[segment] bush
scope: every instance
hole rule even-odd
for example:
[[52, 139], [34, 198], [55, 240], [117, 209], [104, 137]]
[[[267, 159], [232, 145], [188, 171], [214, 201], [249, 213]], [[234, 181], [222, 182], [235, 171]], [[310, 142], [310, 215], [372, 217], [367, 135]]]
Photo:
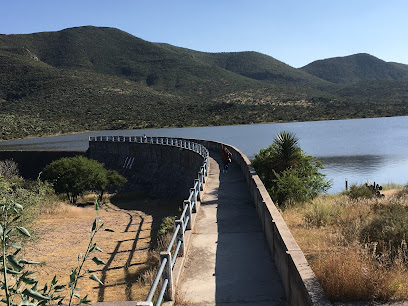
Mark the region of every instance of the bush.
[[315, 226], [324, 226], [330, 223], [334, 219], [338, 218], [342, 214], [342, 210], [340, 206], [332, 203], [324, 198], [318, 198], [313, 201], [306, 211], [304, 219], [307, 224]]
[[[401, 253], [401, 245], [403, 245], [407, 239], [408, 227], [408, 208], [398, 202], [392, 203], [380, 213], [375, 215], [373, 219], [365, 226], [362, 229], [360, 233], [360, 240], [364, 243], [375, 243], [375, 253], [382, 255], [388, 252], [392, 258], [394, 258]], [[405, 248], [404, 252], [406, 252]]]
[[175, 217], [166, 217], [164, 218], [163, 218], [158, 233], [159, 239], [162, 235], [163, 236], [174, 231]]
[[103, 164], [83, 156], [77, 156], [75, 157], [63, 158], [53, 162], [45, 167], [40, 179], [49, 181], [53, 186], [57, 193], [65, 193], [71, 203], [76, 203], [78, 197], [86, 191], [92, 190], [100, 192], [100, 199], [102, 198], [104, 191], [108, 186], [115, 185], [120, 185], [125, 183], [126, 179], [118, 174], [116, 171], [110, 170], [109, 171], [104, 168]]
[[325, 175], [319, 172], [323, 167], [321, 163], [311, 156], [306, 155], [298, 145], [298, 141], [294, 134], [287, 132], [280, 132], [277, 136], [273, 144], [257, 153], [253, 161], [253, 165], [268, 191], [271, 195], [272, 199], [280, 205], [290, 205], [297, 202], [305, 202], [314, 198], [321, 193], [326, 191], [331, 187], [331, 183], [325, 179]]
[[367, 198], [367, 199], [375, 197], [380, 197], [384, 196], [379, 192], [382, 190], [382, 187], [377, 184], [369, 185], [367, 183], [360, 185], [355, 184], [351, 185], [349, 191], [345, 191], [344, 194], [348, 195], [351, 199], [354, 199]]
[[18, 164], [11, 160], [3, 160], [1, 161], [0, 162], [0, 176], [2, 176], [7, 179], [10, 179], [19, 175]]

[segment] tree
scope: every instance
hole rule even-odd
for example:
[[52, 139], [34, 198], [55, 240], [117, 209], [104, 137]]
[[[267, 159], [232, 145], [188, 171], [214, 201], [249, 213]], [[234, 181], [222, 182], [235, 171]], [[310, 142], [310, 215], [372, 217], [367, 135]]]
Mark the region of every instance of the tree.
[[[51, 163], [45, 167], [41, 175], [41, 179], [49, 181], [53, 186], [57, 193], [65, 193], [71, 203], [76, 203], [78, 197], [86, 191], [91, 190], [100, 191], [100, 198], [106, 188], [114, 184], [122, 184], [127, 180], [114, 171], [109, 171], [105, 169], [103, 164], [83, 156], [77, 156], [75, 157], [63, 158]], [[117, 178], [112, 180], [112, 177]]]
[[102, 201], [103, 195], [106, 189], [107, 188], [111, 186], [120, 186], [126, 183], [127, 179], [114, 170], [107, 170], [106, 175], [106, 180], [100, 181], [100, 183], [97, 187], [97, 190], [99, 190], [99, 200]]
[[290, 204], [296, 202], [303, 202], [312, 199], [322, 192], [326, 191], [330, 188], [331, 184], [320, 171], [323, 167], [321, 163], [311, 156], [305, 154], [298, 144], [298, 140], [294, 134], [285, 131], [278, 134], [271, 145], [261, 150], [255, 157], [253, 161], [253, 165], [271, 196], [273, 200], [279, 204]]

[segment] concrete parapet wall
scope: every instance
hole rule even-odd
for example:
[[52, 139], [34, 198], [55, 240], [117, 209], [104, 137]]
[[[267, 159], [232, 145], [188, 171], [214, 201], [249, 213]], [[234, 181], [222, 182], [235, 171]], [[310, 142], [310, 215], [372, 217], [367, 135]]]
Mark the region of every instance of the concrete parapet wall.
[[[295, 240], [278, 210], [274, 204], [262, 182], [253, 167], [247, 156], [231, 145], [223, 144], [231, 151], [233, 160], [237, 162], [245, 176], [253, 200], [257, 211], [273, 258], [282, 280], [288, 301], [290, 305], [331, 305], [325, 296], [321, 287], [307, 261], [302, 251]], [[191, 139], [192, 141], [203, 144], [207, 149], [211, 150], [220, 151], [221, 143], [213, 141]]]
[[[105, 168], [117, 170], [129, 180], [128, 184], [124, 187], [129, 191], [143, 191], [153, 197], [187, 198], [189, 194], [189, 190], [194, 184], [194, 179], [196, 179], [203, 162], [203, 157], [193, 151], [188, 149], [159, 144], [150, 144], [131, 142], [91, 141], [87, 152], [89, 157], [105, 164]], [[125, 164], [126, 158], [131, 158], [131, 163]]]

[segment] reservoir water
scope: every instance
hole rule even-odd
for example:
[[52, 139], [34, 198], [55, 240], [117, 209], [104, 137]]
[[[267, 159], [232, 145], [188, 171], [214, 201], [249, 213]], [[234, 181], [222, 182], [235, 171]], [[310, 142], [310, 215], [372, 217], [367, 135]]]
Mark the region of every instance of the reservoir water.
[[132, 136], [139, 135], [193, 138], [215, 140], [230, 144], [238, 148], [251, 158], [262, 148], [271, 144], [276, 134], [284, 130], [295, 133], [299, 140], [300, 146], [307, 154], [315, 156], [322, 161], [325, 167], [323, 171], [333, 183], [330, 193], [338, 192], [344, 189], [346, 179], [350, 183], [376, 182], [382, 184], [392, 183], [403, 184], [408, 183], [408, 116], [379, 118], [286, 123], [207, 127], [156, 129], [124, 130], [112, 130], [60, 136], [26, 139], [0, 142], [0, 150], [86, 150], [88, 146], [88, 137], [101, 135], [114, 136]]

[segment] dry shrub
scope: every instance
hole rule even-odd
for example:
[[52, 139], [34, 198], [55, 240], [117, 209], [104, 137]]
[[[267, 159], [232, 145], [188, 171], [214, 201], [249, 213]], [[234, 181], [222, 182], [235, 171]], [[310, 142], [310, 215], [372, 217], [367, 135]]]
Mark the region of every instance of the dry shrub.
[[396, 294], [397, 284], [401, 284], [401, 281], [395, 281], [399, 274], [393, 269], [388, 269], [380, 262], [374, 261], [370, 255], [363, 250], [356, 250], [356, 248], [346, 248], [337, 252], [333, 252], [320, 259], [316, 264], [314, 271], [326, 294], [331, 301], [350, 301], [373, 300], [388, 300]]
[[[404, 233], [408, 233], [405, 229], [408, 208], [408, 196], [365, 199], [351, 199], [343, 194], [335, 196], [322, 197], [311, 204], [287, 209], [282, 214], [290, 229], [303, 251], [325, 292], [331, 301], [345, 301], [400, 300], [408, 298], [408, 253]], [[389, 245], [392, 236], [396, 236], [394, 241], [399, 241], [391, 249]], [[377, 235], [384, 234], [384, 237], [379, 236], [385, 244], [372, 240]]]
[[159, 255], [161, 251], [165, 251], [172, 237], [172, 233], [165, 233], [167, 234], [160, 235], [157, 242], [157, 247], [155, 250], [149, 251], [147, 259], [145, 264], [145, 268], [139, 271], [139, 275], [137, 281], [141, 284], [151, 286], [156, 276], [160, 262], [160, 257]]
[[320, 197], [313, 200], [311, 204], [307, 206], [304, 219], [307, 224], [310, 225], [319, 227], [324, 226], [331, 223], [336, 219], [342, 214], [342, 207], [329, 199], [324, 197]]
[[2, 176], [6, 179], [11, 179], [20, 175], [19, 174], [18, 164], [12, 160], [1, 160], [0, 163], [0, 176]]

